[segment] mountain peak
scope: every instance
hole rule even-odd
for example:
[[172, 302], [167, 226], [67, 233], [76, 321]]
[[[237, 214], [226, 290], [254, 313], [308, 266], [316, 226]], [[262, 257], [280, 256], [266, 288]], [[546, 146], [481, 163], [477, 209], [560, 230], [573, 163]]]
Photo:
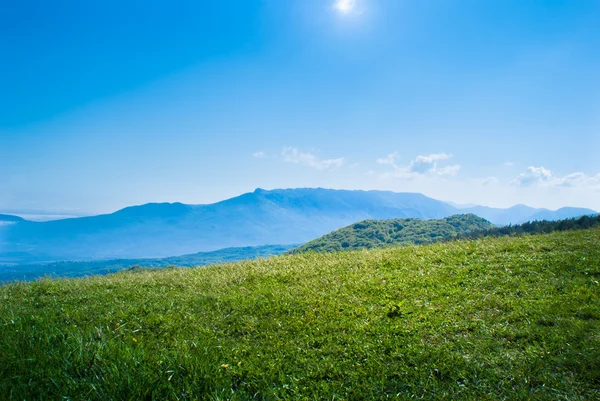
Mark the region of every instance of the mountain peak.
[[131, 217], [171, 217], [189, 212], [193, 206], [184, 204], [179, 202], [170, 203], [166, 202], [161, 203], [149, 203], [141, 205], [127, 207], [112, 214]]

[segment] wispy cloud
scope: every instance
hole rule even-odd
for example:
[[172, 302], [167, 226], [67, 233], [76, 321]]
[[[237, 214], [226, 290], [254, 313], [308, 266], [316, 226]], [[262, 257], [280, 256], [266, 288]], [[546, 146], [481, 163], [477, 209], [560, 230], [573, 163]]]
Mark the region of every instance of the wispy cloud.
[[459, 171], [461, 166], [457, 165], [450, 165], [452, 166], [447, 166], [440, 168], [435, 168], [428, 171], [434, 173], [440, 176], [452, 176], [456, 175]]
[[295, 148], [291, 147], [287, 147], [282, 150], [282, 156], [284, 161], [291, 163], [304, 165], [321, 170], [330, 170], [341, 167], [344, 163], [344, 158], [326, 159], [321, 159], [317, 156], [308, 152], [302, 152]]
[[255, 158], [263, 158], [267, 157], [266, 153], [262, 151], [258, 151], [252, 154], [254, 155], [251, 155]]
[[581, 172], [575, 172], [577, 173], [568, 174], [567, 176], [563, 177], [560, 184], [559, 185], [567, 187], [573, 187], [583, 185], [588, 181], [592, 179], [592, 177], [589, 177], [585, 174]]
[[399, 153], [396, 151], [382, 158], [377, 158], [376, 163], [383, 165], [389, 165], [396, 166], [395, 162], [397, 158], [398, 160], [400, 157]]
[[432, 154], [424, 156], [422, 155], [418, 155], [415, 160], [411, 161], [410, 165], [408, 166], [410, 172], [419, 174], [436, 173], [443, 175], [450, 175], [455, 174], [458, 170], [460, 166], [448, 166], [451, 168], [443, 168], [438, 170], [437, 165], [438, 161], [449, 160], [452, 156], [443, 152], [438, 154]]
[[584, 173], [580, 172], [569, 174], [562, 178], [558, 179], [558, 185], [565, 187], [587, 187], [593, 189], [600, 190], [600, 173], [595, 176], [589, 176]]
[[489, 176], [491, 177], [487, 177], [481, 180], [481, 184], [482, 186], [486, 186], [496, 184], [499, 182], [498, 178], [497, 178], [493, 176]]
[[511, 183], [515, 185], [523, 187], [541, 183], [547, 183], [552, 179], [552, 175], [551, 171], [543, 167], [539, 167], [529, 166], [526, 171], [515, 178]]
[[422, 176], [452, 176], [457, 174], [460, 169], [459, 165], [438, 166], [438, 162], [445, 161], [453, 157], [452, 155], [444, 153], [438, 153], [426, 155], [419, 155], [407, 165], [402, 166], [395, 163], [399, 156], [397, 151], [385, 157], [375, 160], [379, 164], [393, 166], [393, 171], [385, 174], [385, 176], [392, 176], [397, 178], [412, 179]]
[[585, 187], [595, 189], [600, 189], [600, 173], [595, 176], [590, 176], [582, 172], [575, 172], [562, 177], [554, 175], [551, 170], [541, 167], [529, 166], [525, 172], [521, 174], [511, 181], [511, 184], [523, 187], [528, 187], [536, 185], [547, 186], [572, 187]]

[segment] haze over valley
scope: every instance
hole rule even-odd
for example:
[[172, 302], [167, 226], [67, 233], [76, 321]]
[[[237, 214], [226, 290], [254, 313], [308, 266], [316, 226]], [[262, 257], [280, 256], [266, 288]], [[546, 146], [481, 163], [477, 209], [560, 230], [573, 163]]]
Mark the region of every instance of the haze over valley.
[[225, 248], [279, 244], [301, 244], [344, 226], [368, 219], [414, 218], [427, 219], [443, 218], [451, 215], [473, 213], [497, 225], [517, 224], [532, 220], [554, 220], [596, 214], [593, 210], [581, 208], [564, 208], [554, 211], [518, 205], [507, 209], [476, 207], [458, 209], [447, 203], [414, 193], [397, 193], [381, 191], [353, 191], [303, 188], [271, 191], [261, 189], [213, 204], [205, 205], [188, 205], [177, 203], [150, 204], [129, 207], [111, 214], [42, 222], [30, 222], [17, 217], [0, 215], [0, 221], [5, 222], [0, 228], [0, 261], [18, 263], [37, 261], [89, 260], [125, 258], [161, 258]]

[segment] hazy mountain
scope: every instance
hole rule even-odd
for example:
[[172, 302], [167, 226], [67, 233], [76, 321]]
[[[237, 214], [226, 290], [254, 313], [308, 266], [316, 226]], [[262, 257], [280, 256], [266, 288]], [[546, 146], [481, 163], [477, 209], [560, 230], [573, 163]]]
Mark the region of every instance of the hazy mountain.
[[530, 221], [537, 220], [539, 221], [544, 220], [559, 220], [586, 215], [593, 215], [597, 213], [593, 210], [589, 209], [576, 208], [570, 207], [565, 207], [559, 209], [555, 211], [543, 210], [539, 211], [529, 218]]
[[407, 219], [365, 220], [337, 230], [294, 249], [291, 253], [297, 253], [310, 251], [323, 252], [332, 252], [346, 250], [381, 247], [387, 246], [430, 243], [443, 239], [448, 239], [471, 232], [486, 230], [495, 226], [488, 221], [472, 214], [455, 215], [441, 219], [424, 220], [411, 218]]
[[556, 213], [556, 218], [571, 217], [594, 212], [588, 209], [565, 209], [555, 212], [520, 205], [507, 209], [476, 207], [459, 210], [445, 202], [439, 201], [417, 193], [398, 193], [382, 191], [354, 191], [305, 188], [301, 189], [259, 190], [216, 203], [205, 205], [189, 205], [178, 203], [155, 203], [125, 208], [112, 214], [39, 222], [19, 220], [0, 225], [0, 263], [36, 263], [60, 260], [81, 260], [130, 258], [158, 258], [233, 247], [257, 246], [269, 244], [293, 244], [304, 243], [347, 225], [368, 219], [415, 218], [426, 219], [437, 219], [460, 213], [473, 213], [496, 224], [518, 223], [532, 218], [541, 213]]
[[557, 220], [594, 214], [597, 213], [592, 209], [565, 207], [554, 211], [546, 209], [533, 208], [525, 205], [516, 205], [507, 209], [484, 207], [486, 206], [479, 206], [461, 209], [461, 212], [474, 214], [492, 222], [497, 225], [519, 224], [527, 221], [542, 220]]
[[456, 212], [452, 206], [417, 193], [397, 193], [381, 191], [353, 191], [318, 189], [294, 189], [269, 191], [258, 189], [253, 192], [210, 205], [187, 205], [179, 203], [150, 204], [126, 208], [111, 214], [43, 222], [24, 222], [0, 228], [0, 255], [9, 252], [29, 253], [33, 259], [48, 254], [57, 260], [68, 259], [103, 259], [160, 257], [226, 248], [270, 244], [292, 244], [302, 243], [357, 221], [372, 218], [378, 219], [412, 217], [427, 219], [444, 217]]

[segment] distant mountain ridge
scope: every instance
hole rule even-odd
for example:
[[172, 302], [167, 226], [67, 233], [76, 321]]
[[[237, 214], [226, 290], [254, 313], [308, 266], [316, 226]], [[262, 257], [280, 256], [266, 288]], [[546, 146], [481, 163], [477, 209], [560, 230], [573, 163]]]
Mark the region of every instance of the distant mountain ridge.
[[74, 259], [78, 260], [128, 258], [167, 257], [173, 255], [215, 250], [229, 247], [256, 246], [268, 244], [295, 244], [302, 243], [354, 222], [370, 218], [416, 217], [426, 219], [443, 217], [452, 213], [455, 209], [446, 203], [429, 198], [421, 194], [378, 191], [350, 191], [306, 188], [268, 191], [261, 189], [209, 205], [157, 204], [129, 207], [111, 214], [44, 222], [22, 222], [0, 229], [0, 257], [7, 252], [24, 252], [34, 255], [49, 255], [57, 260]]
[[[179, 203], [153, 203], [125, 208], [111, 214], [41, 222], [21, 220], [0, 225], [0, 263], [7, 258], [13, 263], [67, 260], [100, 260], [124, 258], [159, 258], [234, 247], [257, 246], [269, 244], [293, 244], [304, 243], [347, 225], [368, 219], [416, 218], [425, 219], [437, 219], [460, 213], [473, 213], [496, 224], [518, 223], [541, 213], [559, 213], [524, 206], [507, 209], [497, 209], [481, 207], [458, 209], [447, 203], [416, 193], [398, 193], [386, 191], [357, 191], [316, 188], [266, 190], [261, 189], [219, 202], [205, 205], [190, 205]], [[588, 209], [567, 209], [572, 217], [595, 212]]]
[[565, 207], [554, 211], [542, 208], [543, 209], [534, 208], [524, 205], [516, 205], [506, 209], [478, 206], [466, 208], [462, 208], [460, 212], [467, 213], [471, 213], [486, 219], [497, 225], [520, 224], [529, 221], [540, 220], [560, 220], [568, 218], [577, 217], [584, 215], [592, 215], [597, 213], [596, 211], [584, 208]]
[[473, 232], [490, 229], [495, 226], [488, 221], [472, 214], [455, 215], [441, 219], [423, 220], [411, 218], [405, 219], [373, 220], [365, 220], [337, 230], [332, 232], [292, 250], [291, 253], [298, 253], [311, 251], [320, 252], [334, 252], [348, 250], [414, 244], [423, 244], [451, 238]]

